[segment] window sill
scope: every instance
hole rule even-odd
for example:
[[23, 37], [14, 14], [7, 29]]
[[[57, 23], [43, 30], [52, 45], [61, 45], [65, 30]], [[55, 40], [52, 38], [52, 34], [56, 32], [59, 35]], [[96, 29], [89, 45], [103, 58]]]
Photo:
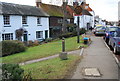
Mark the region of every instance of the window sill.
[[4, 25], [4, 27], [11, 27], [11, 25]]
[[39, 41], [44, 41], [44, 38], [35, 38]]
[[26, 24], [21, 25], [24, 27], [28, 27], [30, 25]]
[[43, 26], [41, 24], [37, 24], [37, 26]]

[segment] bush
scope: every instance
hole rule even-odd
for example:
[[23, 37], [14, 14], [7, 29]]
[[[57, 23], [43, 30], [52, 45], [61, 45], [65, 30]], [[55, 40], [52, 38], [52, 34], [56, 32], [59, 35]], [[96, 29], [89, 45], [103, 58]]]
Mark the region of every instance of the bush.
[[61, 39], [63, 38], [61, 37], [68, 38], [73, 36], [73, 34], [71, 33], [65, 33], [67, 34], [63, 34], [58, 37]]
[[20, 41], [14, 40], [4, 40], [6, 41], [2, 41], [2, 56], [6, 56], [17, 53], [24, 52], [26, 49], [25, 45], [23, 45], [25, 44]]
[[47, 38], [46, 40], [45, 38], [45, 42], [50, 42], [54, 39], [50, 38]]
[[33, 42], [33, 46], [38, 46], [39, 45], [39, 41], [37, 40], [36, 40]]
[[81, 28], [80, 31], [80, 35], [86, 33], [86, 29], [85, 28]]
[[33, 43], [32, 39], [31, 41], [30, 39], [28, 42], [28, 45], [26, 46], [30, 47], [34, 46]]
[[[75, 36], [77, 36], [77, 31], [72, 31], [74, 32], [70, 32], [65, 34], [60, 35], [59, 37], [61, 40], [62, 37], [67, 38]], [[86, 29], [84, 28], [80, 28], [80, 34], [79, 32], [80, 35], [86, 33]]]
[[24, 70], [20, 68], [21, 67], [17, 64], [2, 64], [2, 77], [3, 81], [22, 81], [23, 77]]

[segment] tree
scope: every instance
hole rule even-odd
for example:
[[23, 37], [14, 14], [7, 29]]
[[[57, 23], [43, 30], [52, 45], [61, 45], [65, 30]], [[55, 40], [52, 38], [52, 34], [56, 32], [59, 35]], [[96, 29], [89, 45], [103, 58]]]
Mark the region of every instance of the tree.
[[23, 28], [19, 28], [21, 29], [17, 29], [15, 32], [16, 34], [16, 38], [21, 41], [22, 40], [21, 36], [22, 37], [24, 33], [24, 29]]

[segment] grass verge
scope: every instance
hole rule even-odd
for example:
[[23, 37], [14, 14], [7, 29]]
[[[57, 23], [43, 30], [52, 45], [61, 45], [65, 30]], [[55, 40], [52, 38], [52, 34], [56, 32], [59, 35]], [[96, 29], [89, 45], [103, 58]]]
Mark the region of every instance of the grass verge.
[[68, 60], [61, 60], [60, 58], [56, 58], [40, 62], [27, 65], [21, 66], [25, 71], [25, 74], [31, 72], [31, 77], [34, 79], [63, 79], [70, 74], [71, 70], [75, 67], [77, 61], [78, 63], [80, 59], [81, 58], [76, 55], [69, 55], [68, 58], [69, 56]]
[[[37, 59], [41, 58], [46, 57], [60, 53], [62, 49], [62, 45], [61, 44], [62, 40], [60, 40], [52, 42], [37, 46], [28, 48], [27, 51], [20, 53], [19, 53], [12, 55], [4, 57], [1, 57], [0, 59], [2, 59], [2, 62], [5, 63], [19, 63], [24, 62], [30, 60]], [[84, 45], [82, 39], [81, 41], [82, 37], [80, 40], [80, 41], [79, 45], [76, 41], [77, 41], [77, 37], [73, 37], [65, 39], [65, 41], [66, 51], [70, 51], [78, 49], [79, 46], [83, 46], [85, 47], [88, 45]]]

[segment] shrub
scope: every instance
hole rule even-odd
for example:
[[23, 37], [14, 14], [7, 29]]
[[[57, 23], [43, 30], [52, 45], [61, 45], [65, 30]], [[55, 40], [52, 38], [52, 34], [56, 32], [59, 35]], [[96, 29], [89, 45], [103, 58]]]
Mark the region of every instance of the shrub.
[[71, 37], [74, 35], [71, 33], [65, 33], [67, 34], [63, 34], [58, 37], [61, 39], [62, 39], [62, 37], [66, 38]]
[[47, 38], [46, 40], [45, 38], [45, 42], [50, 42], [54, 39], [50, 38]]
[[85, 28], [81, 28], [80, 31], [80, 35], [86, 33], [86, 29]]
[[33, 42], [33, 46], [38, 46], [39, 45], [39, 41], [37, 40], [36, 40]]
[[29, 39], [27, 47], [28, 46], [29, 47], [34, 46], [33, 43], [33, 42], [34, 41], [30, 40]]
[[26, 49], [25, 45], [23, 45], [25, 44], [20, 41], [14, 40], [4, 40], [6, 41], [2, 41], [2, 56], [6, 56], [17, 53], [24, 52]]
[[2, 64], [2, 68], [1, 66], [2, 72], [2, 77], [3, 81], [15, 81], [13, 80], [17, 81], [21, 81], [23, 78], [23, 76], [24, 70], [20, 68], [21, 67], [17, 64]]
[[[59, 36], [60, 40], [62, 37], [66, 38], [70, 37], [77, 36], [77, 31], [72, 31], [74, 32], [68, 32], [70, 33], [63, 34]], [[86, 33], [86, 29], [84, 28], [80, 28], [79, 34], [81, 35], [82, 34]]]

